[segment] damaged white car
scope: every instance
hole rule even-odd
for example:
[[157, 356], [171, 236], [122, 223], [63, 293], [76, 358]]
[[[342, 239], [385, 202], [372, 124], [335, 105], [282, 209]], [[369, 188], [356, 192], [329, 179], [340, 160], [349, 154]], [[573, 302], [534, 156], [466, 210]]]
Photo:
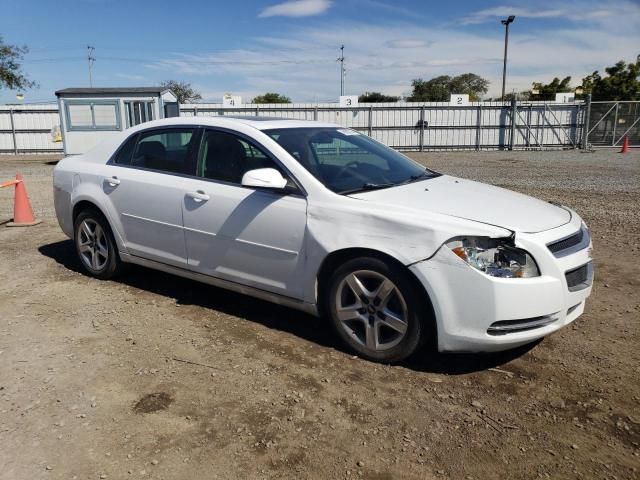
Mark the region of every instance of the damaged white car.
[[574, 321], [583, 311], [593, 281], [589, 231], [575, 211], [499, 188], [434, 172], [365, 135], [332, 124], [269, 118], [192, 117], [154, 121], [123, 131], [116, 140], [102, 144], [87, 154], [63, 159], [54, 170], [55, 209], [62, 230], [73, 239], [83, 268], [91, 275], [105, 280], [119, 274], [125, 263], [138, 264], [240, 292], [328, 318], [343, 341], [359, 355], [375, 361], [396, 362], [414, 353], [426, 341], [443, 351], [496, 351], [532, 342]]

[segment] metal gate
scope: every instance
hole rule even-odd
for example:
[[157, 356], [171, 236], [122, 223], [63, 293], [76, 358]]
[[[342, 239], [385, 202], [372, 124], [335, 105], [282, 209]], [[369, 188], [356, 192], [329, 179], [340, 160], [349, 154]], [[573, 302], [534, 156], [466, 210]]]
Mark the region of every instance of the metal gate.
[[620, 147], [626, 135], [629, 139], [630, 146], [640, 146], [640, 101], [595, 101], [591, 102], [587, 101], [587, 108], [590, 113], [584, 128], [585, 133], [583, 141], [583, 147]]
[[339, 124], [362, 132], [396, 149], [425, 151], [456, 150], [497, 150], [579, 148], [584, 116], [584, 103], [514, 102], [475, 102], [465, 106], [451, 105], [447, 102], [420, 103], [362, 104], [356, 107], [340, 107], [334, 104], [317, 104], [245, 105], [229, 107], [218, 104], [201, 104], [181, 105], [181, 116], [212, 116], [235, 115], [266, 116], [321, 121]]

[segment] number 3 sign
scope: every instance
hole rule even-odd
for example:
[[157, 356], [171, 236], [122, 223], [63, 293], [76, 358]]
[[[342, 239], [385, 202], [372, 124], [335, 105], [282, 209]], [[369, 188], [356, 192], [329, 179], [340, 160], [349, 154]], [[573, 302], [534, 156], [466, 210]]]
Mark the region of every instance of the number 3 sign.
[[358, 96], [340, 96], [340, 100], [339, 101], [340, 107], [354, 107], [358, 106]]

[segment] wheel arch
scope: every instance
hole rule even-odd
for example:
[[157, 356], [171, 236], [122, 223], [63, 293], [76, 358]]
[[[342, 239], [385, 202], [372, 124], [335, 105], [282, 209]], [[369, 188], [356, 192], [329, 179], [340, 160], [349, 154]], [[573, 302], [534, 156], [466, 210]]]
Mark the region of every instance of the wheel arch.
[[87, 210], [95, 210], [102, 214], [108, 222], [107, 215], [106, 217], [105, 213], [96, 203], [89, 200], [84, 199], [75, 203], [72, 210], [72, 220], [75, 225], [76, 219], [81, 212]]
[[434, 329], [436, 324], [435, 317], [435, 312], [431, 298], [424, 286], [412, 271], [404, 264], [392, 256], [381, 251], [367, 248], [354, 247], [337, 250], [327, 255], [321, 264], [316, 277], [316, 299], [319, 313], [324, 316], [325, 312], [325, 303], [328, 287], [328, 282], [332, 273], [340, 264], [355, 258], [369, 257], [378, 259], [392, 264], [404, 271], [423, 300], [422, 306], [425, 314], [429, 316], [433, 321]]
[[[82, 211], [89, 210], [93, 210], [98, 212], [103, 216], [109, 227], [113, 236], [119, 251], [125, 251], [123, 240], [118, 230], [114, 225], [106, 211], [98, 205], [99, 203], [90, 198], [83, 197], [74, 203], [72, 210], [72, 224], [75, 225], [76, 218]], [[74, 238], [75, 236], [75, 227], [74, 229]]]

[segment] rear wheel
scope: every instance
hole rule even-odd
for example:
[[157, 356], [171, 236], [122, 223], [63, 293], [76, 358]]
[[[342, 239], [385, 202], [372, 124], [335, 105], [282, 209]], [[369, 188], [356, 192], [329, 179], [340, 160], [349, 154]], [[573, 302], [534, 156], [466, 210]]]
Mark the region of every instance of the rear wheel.
[[91, 209], [83, 211], [78, 215], [74, 223], [75, 241], [76, 250], [81, 263], [86, 272], [92, 276], [101, 279], [110, 279], [121, 273], [123, 268], [110, 227], [104, 216], [100, 212]]
[[428, 329], [424, 317], [423, 300], [407, 273], [400, 267], [376, 258], [365, 257], [350, 260], [337, 269], [330, 279], [326, 301], [327, 311], [338, 334], [347, 345], [363, 357], [375, 361], [391, 363], [401, 361], [416, 351], [426, 338]]

